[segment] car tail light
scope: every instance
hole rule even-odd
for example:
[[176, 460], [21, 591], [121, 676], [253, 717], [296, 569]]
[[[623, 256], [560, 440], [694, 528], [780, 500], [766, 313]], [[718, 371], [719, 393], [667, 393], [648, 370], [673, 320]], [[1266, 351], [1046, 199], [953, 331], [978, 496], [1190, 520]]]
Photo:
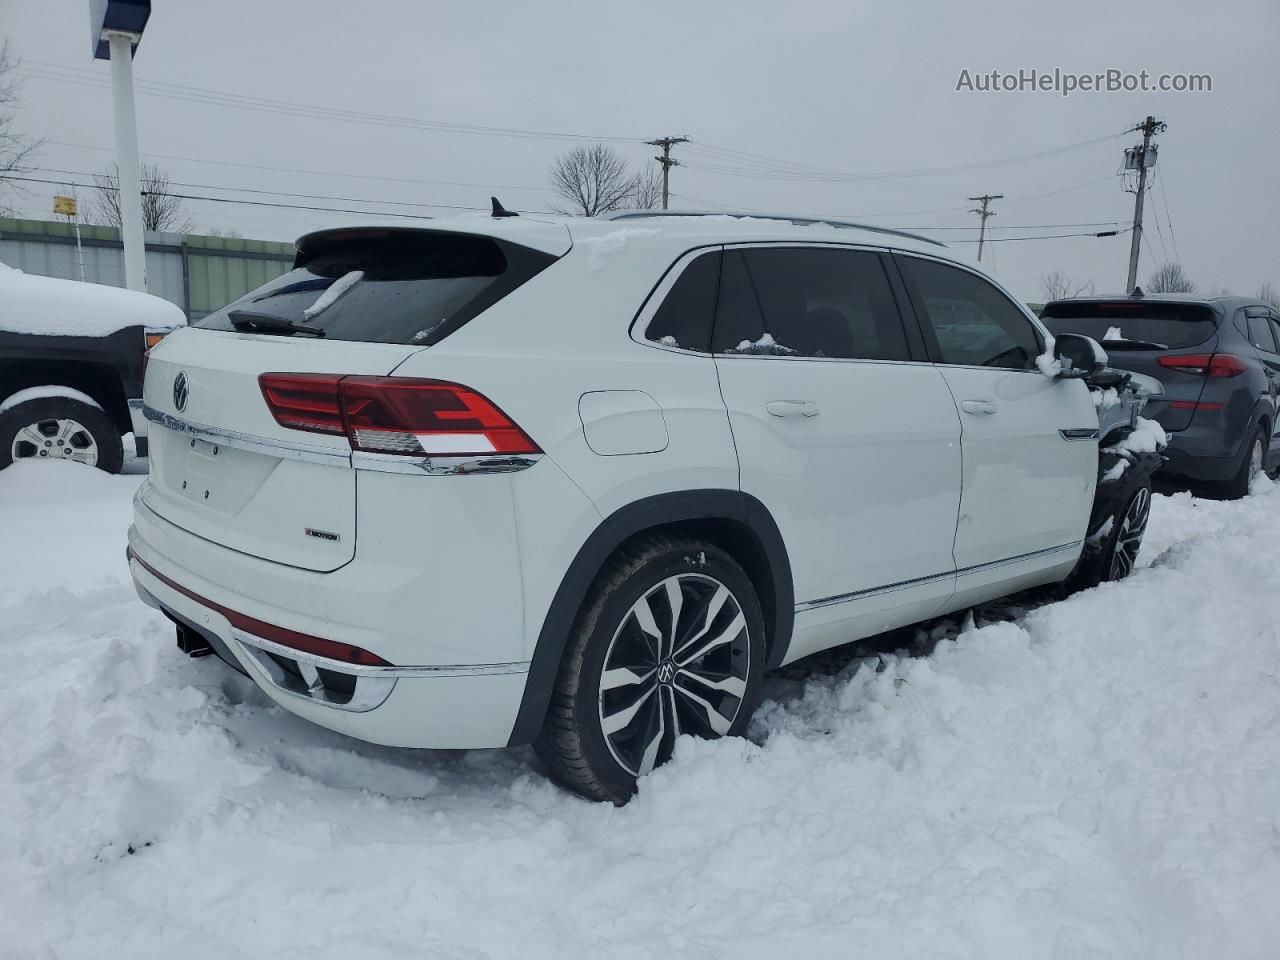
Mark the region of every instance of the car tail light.
[[540, 449], [510, 418], [484, 396], [464, 386], [449, 382], [409, 378], [300, 374], [262, 374], [259, 379], [263, 395], [277, 422], [286, 428], [346, 435], [353, 450], [408, 455], [461, 456], [538, 453]]
[[1231, 354], [1217, 353], [1216, 354], [1162, 355], [1156, 359], [1160, 366], [1182, 372], [1203, 375], [1210, 377], [1233, 377], [1245, 372], [1248, 366], [1241, 359]]
[[288, 428], [322, 433], [342, 435], [346, 432], [343, 425], [338, 389], [342, 376], [323, 374], [264, 374], [259, 377], [260, 388], [277, 423]]

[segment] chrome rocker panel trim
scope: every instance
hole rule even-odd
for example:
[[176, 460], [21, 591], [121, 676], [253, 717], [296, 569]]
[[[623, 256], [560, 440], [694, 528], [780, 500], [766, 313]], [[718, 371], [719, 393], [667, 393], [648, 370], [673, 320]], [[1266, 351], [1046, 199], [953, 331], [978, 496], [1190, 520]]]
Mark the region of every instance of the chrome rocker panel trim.
[[423, 456], [419, 457], [358, 451], [344, 451], [318, 445], [265, 438], [195, 422], [163, 412], [144, 404], [141, 411], [146, 420], [179, 433], [219, 445], [278, 458], [338, 467], [344, 467], [390, 473], [435, 476], [511, 473], [527, 469], [541, 460], [541, 454], [515, 456], [502, 454], [458, 457]]
[[1080, 548], [1084, 541], [1075, 541], [1063, 545], [937, 574], [800, 603], [796, 604], [795, 611], [800, 612], [893, 592], [954, 577], [963, 577], [993, 569]]

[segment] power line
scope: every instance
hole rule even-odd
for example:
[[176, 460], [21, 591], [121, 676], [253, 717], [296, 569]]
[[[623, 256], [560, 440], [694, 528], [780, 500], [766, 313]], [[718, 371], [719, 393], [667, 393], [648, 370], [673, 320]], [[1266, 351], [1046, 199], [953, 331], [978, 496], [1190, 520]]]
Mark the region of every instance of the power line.
[[[1072, 233], [1023, 237], [986, 238], [985, 242], [989, 244], [996, 243], [1046, 240], [1076, 237], [1093, 237], [1104, 238], [1130, 232], [1132, 227], [1114, 231]], [[971, 239], [959, 239], [950, 242], [957, 243], [976, 243], [980, 241]]]
[[[385, 216], [415, 219], [434, 219], [429, 215], [362, 210], [322, 206], [297, 204], [219, 197], [214, 197], [180, 193], [168, 194], [183, 199], [266, 207], [357, 214], [369, 216]], [[84, 183], [71, 183], [65, 180], [26, 177], [0, 174], [0, 179], [65, 186], [69, 185], [93, 189], [97, 189], [96, 184]], [[479, 207], [433, 204], [429, 206], [447, 209], [473, 210], [488, 210], [488, 207]]]
[[[533, 139], [644, 143], [643, 138], [489, 126], [342, 109], [313, 104], [258, 97], [168, 82], [138, 80], [136, 84], [137, 92], [145, 95], [183, 101], [235, 107], [269, 113], [379, 125], [416, 128], [448, 133]], [[107, 80], [95, 71], [36, 60], [25, 60], [24, 73], [34, 78], [97, 87], [109, 86]]]
[[1166, 190], [1163, 186], [1163, 175], [1157, 177], [1157, 184], [1159, 187], [1165, 211], [1165, 218], [1169, 230], [1171, 242], [1174, 248], [1175, 256], [1178, 262], [1182, 262], [1176, 239], [1169, 209]]

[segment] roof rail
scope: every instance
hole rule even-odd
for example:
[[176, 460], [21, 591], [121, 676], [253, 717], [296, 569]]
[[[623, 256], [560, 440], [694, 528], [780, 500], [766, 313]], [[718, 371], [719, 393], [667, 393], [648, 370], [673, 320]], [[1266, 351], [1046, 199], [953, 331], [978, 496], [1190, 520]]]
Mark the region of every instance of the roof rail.
[[923, 235], [895, 229], [842, 220], [802, 215], [782, 214], [742, 211], [720, 211], [663, 209], [659, 210], [639, 210], [617, 211], [604, 215], [602, 219], [614, 220], [640, 218], [718, 216], [746, 219], [784, 220], [796, 225], [825, 225], [837, 228], [848, 228], [912, 239], [939, 246], [946, 247], [942, 242]]

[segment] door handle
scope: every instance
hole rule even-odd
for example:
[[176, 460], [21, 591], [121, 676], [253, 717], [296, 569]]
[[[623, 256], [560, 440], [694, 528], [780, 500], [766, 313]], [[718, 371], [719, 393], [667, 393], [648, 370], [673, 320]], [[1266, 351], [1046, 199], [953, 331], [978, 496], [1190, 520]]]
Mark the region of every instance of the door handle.
[[995, 404], [989, 401], [973, 400], [963, 400], [959, 405], [963, 412], [976, 415], [987, 415], [994, 414], [997, 408]]
[[787, 418], [802, 417], [813, 417], [818, 415], [820, 411], [817, 404], [811, 401], [771, 401], [765, 404], [767, 412], [774, 416]]

